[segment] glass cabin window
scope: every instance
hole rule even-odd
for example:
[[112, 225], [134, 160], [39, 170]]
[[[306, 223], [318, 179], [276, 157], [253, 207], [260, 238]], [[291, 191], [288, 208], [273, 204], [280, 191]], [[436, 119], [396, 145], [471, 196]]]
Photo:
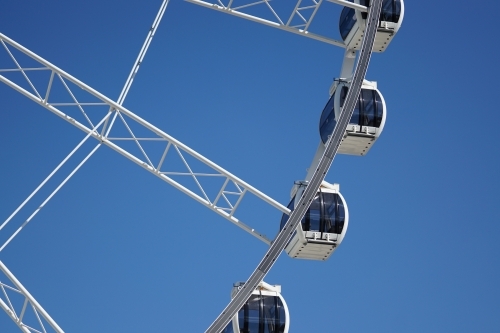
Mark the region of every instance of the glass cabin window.
[[324, 193], [324, 202], [325, 216], [324, 221], [323, 232], [341, 234], [343, 230], [345, 219], [345, 213], [344, 206], [342, 200], [338, 194], [328, 193]]
[[[401, 15], [401, 0], [385, 0], [382, 4], [382, 9], [380, 13], [380, 21], [398, 23]], [[356, 15], [353, 8], [345, 7], [340, 15], [340, 21], [339, 26], [340, 30], [340, 34], [343, 40], [345, 40], [349, 34], [349, 33], [356, 22]], [[360, 0], [359, 4], [366, 7], [370, 6], [368, 0]], [[366, 20], [368, 13], [362, 11], [361, 17]]]
[[[358, 100], [353, 111], [353, 113], [350, 120], [350, 124], [359, 124], [360, 120], [360, 101]], [[344, 86], [343, 86], [341, 91], [340, 100], [340, 107], [343, 107], [347, 95], [348, 89], [348, 87]]]
[[[378, 91], [370, 89], [362, 89], [359, 97], [352, 114], [349, 124], [361, 126], [380, 127], [384, 111], [381, 97]], [[333, 134], [334, 126], [326, 125], [326, 120], [327, 120], [333, 124], [337, 124], [335, 119], [330, 120], [330, 116], [334, 115], [336, 111], [332, 110], [327, 118], [322, 115], [322, 119], [326, 119], [325, 122], [320, 128], [320, 134], [322, 142], [326, 143], [329, 135]], [[343, 107], [344, 105], [348, 90], [348, 87], [343, 86], [340, 92], [340, 107]], [[334, 94], [330, 100], [333, 99]], [[326, 107], [324, 112], [328, 109]]]
[[334, 107], [335, 93], [334, 93], [329, 100], [322, 113], [320, 120], [320, 131], [322, 142], [326, 143], [328, 139], [328, 136], [332, 134], [336, 124], [335, 113]]
[[[384, 0], [382, 6], [380, 17], [380, 21], [391, 22], [395, 23], [399, 22], [399, 20], [401, 13], [401, 0]], [[360, 0], [360, 4], [364, 6], [368, 6], [370, 1], [366, 0]], [[362, 12], [362, 18], [365, 19], [367, 18], [367, 12]]]
[[[285, 325], [286, 321], [284, 307], [279, 297], [275, 296], [252, 295], [239, 312], [238, 315], [239, 327], [240, 333], [284, 333]], [[232, 331], [226, 333], [231, 333]]]
[[222, 332], [223, 333], [234, 333], [233, 326], [233, 321], [231, 320], [226, 327]]
[[375, 91], [371, 90], [366, 90], [366, 89], [361, 91], [360, 102], [363, 103], [364, 112], [360, 124], [364, 126], [375, 126], [375, 100], [373, 92]]
[[334, 233], [337, 214], [337, 202], [336, 202], [334, 194], [330, 193], [325, 193], [323, 197], [324, 197], [324, 203], [325, 211], [323, 224], [323, 230], [328, 233]]
[[375, 99], [376, 114], [375, 117], [375, 127], [380, 127], [381, 123], [382, 123], [383, 111], [383, 106], [380, 94], [376, 91], [374, 91]]
[[252, 295], [249, 300], [244, 307], [244, 316], [243, 328], [240, 322], [240, 329], [241, 333], [264, 333], [259, 331], [260, 321], [260, 305], [261, 295]]
[[318, 192], [313, 201], [310, 208], [306, 213], [305, 217], [302, 221], [303, 231], [312, 231], [341, 234], [342, 232], [345, 220], [345, 212], [342, 200], [338, 194], [321, 192]]
[[[281, 231], [288, 220], [289, 219], [289, 215], [285, 214], [283, 214], [282, 217], [280, 224], [280, 229]], [[288, 208], [292, 211], [294, 210], [294, 207], [295, 195], [290, 202], [287, 207]]]
[[400, 17], [401, 13], [401, 1], [399, 0], [384, 0], [382, 7], [380, 21], [392, 22], [395, 23], [399, 22]]
[[356, 18], [355, 11], [354, 9], [348, 7], [344, 7], [343, 11], [341, 13], [339, 24], [339, 28], [341, 36], [343, 40], [347, 40], [346, 39], [356, 22]]
[[[310, 206], [301, 222], [303, 231], [313, 231], [331, 233], [341, 234], [343, 230], [345, 219], [345, 211], [343, 202], [339, 194], [333, 193], [327, 193], [319, 191], [315, 196]], [[289, 218], [288, 214], [283, 214], [280, 225], [280, 229], [281, 231]], [[296, 197], [295, 195], [287, 207], [293, 212]]]
[[278, 312], [279, 317], [277, 321], [278, 323], [277, 332], [279, 333], [283, 333], [285, 332], [286, 318], [287, 320], [284, 306], [280, 298], [276, 297], [277, 302]]

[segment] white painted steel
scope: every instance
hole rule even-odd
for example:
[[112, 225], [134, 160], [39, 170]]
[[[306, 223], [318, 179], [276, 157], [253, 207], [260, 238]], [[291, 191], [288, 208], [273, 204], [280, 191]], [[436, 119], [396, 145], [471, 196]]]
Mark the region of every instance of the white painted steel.
[[[0, 306], [9, 316], [23, 332], [41, 332], [24, 324], [22, 321], [29, 301], [44, 333], [46, 333], [46, 331], [39, 314], [40, 311], [44, 319], [58, 332], [63, 332], [57, 324], [27, 291], [4, 265], [0, 262], [3, 267], [4, 272], [21, 291], [26, 298], [20, 317], [17, 316], [11, 303], [9, 308], [0, 298]], [[93, 128], [86, 136], [70, 153], [13, 213], [0, 227], [0, 231], [25, 205], [68, 160], [105, 121], [101, 134], [110, 132], [114, 119], [111, 125], [107, 127], [110, 111], [95, 127], [85, 113], [82, 107], [84, 106], [107, 105], [104, 103], [79, 103], [65, 82], [61, 80], [67, 91], [73, 99], [74, 103], [52, 103], [53, 106], [65, 106], [74, 105], [79, 107], [79, 108]], [[117, 102], [122, 105], [130, 89], [134, 78], [138, 71], [165, 11], [168, 4], [169, 0], [164, 0], [149, 32], [131, 71], [127, 79]], [[99, 143], [77, 166], [20, 227], [7, 240], [0, 249], [0, 253], [47, 203], [98, 149], [103, 143]], [[22, 68], [2, 40], [3, 46], [18, 67], [16, 71], [20, 71], [41, 100], [41, 96], [38, 93], [25, 72], [36, 70], [47, 70], [47, 67], [35, 68]], [[51, 91], [55, 71], [52, 71], [43, 103], [47, 104], [48, 99]], [[7, 72], [12, 70], [7, 69], [1, 72]]]
[[0, 248], [0, 252], [16, 237], [19, 232], [26, 227], [26, 226], [40, 211], [50, 200], [69, 180], [83, 165], [97, 150], [101, 146], [100, 142], [72, 171], [56, 188], [42, 203], [28, 218], [8, 239]]
[[210, 333], [219, 333], [244, 304], [258, 285], [265, 277], [293, 235], [297, 227], [310, 205], [317, 190], [323, 181], [332, 163], [353, 112], [370, 60], [382, 5], [382, 0], [372, 0], [368, 15], [366, 33], [364, 37], [357, 65], [355, 69], [351, 86], [347, 94], [342, 114], [333, 133], [328, 142], [322, 156], [315, 167], [310, 181], [302, 196], [285, 225], [279, 233], [257, 267], [242, 288], [205, 332]]
[[[336, 46], [345, 48], [345, 44], [341, 41], [329, 37], [314, 33], [308, 30], [323, 0], [312, 1], [316, 4], [309, 6], [300, 7], [302, 0], [298, 0], [293, 13], [278, 13], [269, 0], [257, 1], [250, 0], [248, 4], [236, 7], [232, 7], [233, 1], [229, 1], [226, 6], [220, 1], [213, 0], [211, 2], [200, 0], [185, 0], [185, 1], [219, 11], [252, 21], [300, 35]], [[261, 5], [265, 5], [276, 19], [274, 21], [255, 16], [244, 12], [243, 10], [249, 7], [254, 7]], [[296, 25], [290, 25], [294, 17], [299, 17], [303, 23]], [[305, 14], [310, 8], [315, 8], [311, 14]]]
[[141, 65], [153, 38], [160, 23], [170, 0], [163, 0], [159, 10], [150, 30], [135, 62], [123, 88], [117, 101], [118, 105], [122, 105], [126, 97], [140, 66]]
[[[150, 131], [152, 137], [148, 139], [164, 140], [168, 146], [174, 145], [182, 158], [182, 154], [188, 154], [215, 171], [211, 176], [225, 177], [228, 181], [226, 185], [231, 183], [242, 189], [238, 195], [244, 197], [248, 192], [282, 212], [289, 213], [288, 208], [258, 190], [182, 143], [125, 108], [47, 61], [4, 35], [0, 33], [0, 40], [17, 49], [41, 64], [61, 78], [79, 87], [107, 105], [114, 114], [111, 124], [117, 119], [116, 115], [128, 125], [123, 116]], [[46, 99], [42, 99], [1, 75], [0, 81], [6, 84], [84, 132], [128, 158], [145, 169], [183, 192], [267, 244], [271, 243], [270, 239], [246, 225], [234, 216], [238, 206], [230, 207], [226, 204], [221, 204], [219, 200], [225, 196], [226, 187], [221, 187], [221, 195], [214, 200], [207, 200], [206, 196], [197, 194], [180, 183], [167, 176], [166, 172], [152, 163], [139, 141], [134, 135], [132, 131], [127, 139], [135, 141], [142, 151], [142, 156], [137, 156], [118, 146], [112, 139], [101, 133], [97, 133], [68, 115], [55, 106]], [[192, 177], [197, 178], [194, 172], [187, 172]]]
[[0, 226], [0, 232], [12, 219], [31, 199], [52, 177], [56, 173], [74, 154], [90, 137], [90, 134], [97, 129], [97, 127], [101, 125], [104, 120], [109, 117], [109, 113], [98, 125], [98, 126], [93, 129], [91, 133], [88, 133], [84, 139], [71, 151], [53, 171], [45, 178], [42, 182], [25, 200]]
[[[0, 261], [0, 269], [10, 281], [13, 285], [13, 288], [1, 282], [0, 283], [1, 288], [4, 292], [4, 297], [8, 298], [6, 304], [0, 297], [0, 306], [18, 326], [23, 332], [32, 332], [33, 328], [28, 326], [23, 322], [24, 314], [27, 308], [28, 302], [32, 309], [39, 322], [42, 332], [46, 332], [40, 316], [58, 333], [65, 333], [52, 318], [28, 291], [19, 281], [10, 270], [6, 267], [4, 263]], [[7, 295], [4, 289], [5, 287], [24, 296], [25, 300], [23, 308], [19, 316], [18, 316]]]
[[365, 6], [361, 5], [357, 3], [347, 1], [343, 0], [327, 0], [327, 1], [341, 5], [345, 7], [349, 7], [360, 11], [363, 12], [367, 12], [368, 10], [369, 9]]
[[[164, 0], [161, 5], [156, 17], [129, 75], [125, 83], [117, 102], [118, 104], [122, 105], [127, 95], [152, 40], [167, 7], [169, 0]], [[90, 136], [89, 132], [87, 135], [70, 153], [28, 197], [0, 226], [0, 232], [11, 220], [52, 177], [76, 152]], [[15, 232], [0, 248], [0, 253], [26, 225], [77, 171], [102, 144], [98, 144], [91, 153], [84, 158], [84, 159], [42, 204]], [[79, 103], [65, 81], [61, 80], [64, 86], [75, 103], [51, 103], [52, 106], [78, 106], [80, 110], [93, 128], [94, 131], [101, 126], [104, 121], [107, 123], [103, 127], [103, 134], [105, 128], [109, 132], [113, 126], [106, 127], [110, 112], [95, 126], [92, 123], [82, 107], [87, 106], [108, 105], [105, 103]], [[25, 72], [32, 70], [47, 70], [47, 67], [29, 68], [22, 68], [19, 64], [17, 60], [12, 54], [3, 41], [2, 42], [3, 46], [18, 68], [16, 69], [8, 69], [0, 70], [0, 72], [20, 71], [28, 82], [39, 98], [41, 98]], [[43, 100], [46, 104], [51, 90], [55, 71], [52, 70], [45, 97]]]

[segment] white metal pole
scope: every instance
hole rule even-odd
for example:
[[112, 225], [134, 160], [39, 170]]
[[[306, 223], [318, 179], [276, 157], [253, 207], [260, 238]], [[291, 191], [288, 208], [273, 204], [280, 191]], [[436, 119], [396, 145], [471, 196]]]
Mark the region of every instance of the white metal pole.
[[122, 105], [126, 97], [136, 75], [143, 60], [151, 42], [162, 18], [169, 2], [169, 0], [164, 0], [158, 12], [156, 17], [143, 45], [128, 77], [120, 95], [117, 101], [118, 105]]
[[[289, 213], [290, 210], [275, 200], [271, 198], [244, 181], [221, 167], [168, 134], [107, 97], [64, 71], [8, 37], [0, 33], [0, 39], [3, 39], [16, 48], [47, 67], [55, 71], [69, 80], [79, 87], [88, 92], [109, 105], [113, 108], [123, 113], [133, 120], [159, 136], [164, 138], [185, 151], [195, 158], [217, 171], [227, 176], [240, 185], [246, 188], [252, 193], [264, 201], [268, 203], [284, 213]], [[27, 91], [0, 75], [0, 81], [8, 85], [22, 94], [45, 107], [55, 113], [60, 115], [52, 106], [47, 104], [31, 95]], [[75, 121], [71, 123], [84, 131], [88, 131]]]
[[28, 197], [8, 218], [4, 221], [0, 227], [1, 231], [10, 221], [30, 200], [53, 176], [68, 160], [87, 140], [96, 129], [108, 118], [111, 113], [108, 113], [94, 128], [91, 132], [87, 134], [85, 138], [69, 153], [63, 160], [42, 182]]
[[[169, 0], [164, 0], [156, 17], [143, 45], [119, 97], [117, 104], [122, 105], [133, 82], [133, 80], [138, 71], [147, 51], [165, 11], [168, 4]], [[10, 221], [31, 199], [52, 177], [86, 141], [91, 136], [92, 132], [91, 132], [82, 140], [44, 180], [28, 197], [0, 226], [1, 231]], [[43, 206], [48, 200], [45, 201], [35, 212], [0, 249], [0, 253], [3, 249], [11, 240], [31, 219]], [[103, 121], [107, 120], [110, 114], [109, 112], [108, 115], [93, 129], [96, 130], [101, 125]], [[78, 170], [81, 164], [70, 174], [73, 175]], [[69, 179], [67, 178], [57, 189], [55, 192]], [[109, 133], [111, 126], [107, 129], [107, 133]], [[85, 161], [91, 156], [87, 156], [84, 161]], [[100, 145], [99, 145], [93, 150], [95, 151]], [[45, 99], [44, 103], [48, 103]], [[52, 198], [52, 194], [48, 199]]]
[[48, 202], [65, 184], [83, 165], [97, 150], [103, 143], [99, 143], [77, 166], [60, 184], [45, 200], [29, 217], [13, 234], [0, 248], [0, 253], [14, 238], [33, 218]]

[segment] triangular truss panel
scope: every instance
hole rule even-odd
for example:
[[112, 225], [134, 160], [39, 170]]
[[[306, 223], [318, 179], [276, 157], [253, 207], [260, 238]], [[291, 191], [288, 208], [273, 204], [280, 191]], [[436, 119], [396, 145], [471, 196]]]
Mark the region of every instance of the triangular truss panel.
[[59, 333], [63, 331], [33, 297], [15, 277], [1, 261], [0, 264], [0, 308], [5, 311], [8, 315], [20, 329], [23, 333], [51, 333], [55, 332]]
[[[349, 2], [341, 0], [299, 0], [291, 1], [277, 0], [273, 1], [269, 0], [186, 0], [186, 1], [209, 8], [266, 25], [277, 28], [337, 46], [344, 47], [344, 43], [338, 39], [337, 24], [333, 23], [338, 14], [332, 14], [332, 8], [335, 13], [333, 3], [351, 5]], [[327, 20], [327, 24], [316, 24], [315, 22], [319, 16]], [[336, 6], [338, 11], [341, 7]], [[329, 14], [324, 15], [325, 11]]]
[[0, 75], [14, 86], [16, 86], [18, 91], [29, 97], [33, 100], [53, 110], [60, 110], [66, 120], [79, 123], [93, 129], [98, 129], [97, 124], [109, 113], [110, 109], [108, 105], [63, 76], [47, 66], [17, 49], [3, 40], [0, 40]]

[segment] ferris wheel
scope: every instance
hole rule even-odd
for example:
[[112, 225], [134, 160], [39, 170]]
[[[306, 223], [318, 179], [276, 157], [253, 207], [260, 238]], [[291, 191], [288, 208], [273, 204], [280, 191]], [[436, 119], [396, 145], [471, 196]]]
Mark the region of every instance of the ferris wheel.
[[[339, 77], [335, 79], [329, 90], [330, 96], [319, 118], [319, 146], [304, 179], [293, 182], [289, 205], [284, 205], [228, 171], [126, 108], [123, 104], [167, 7], [169, 0], [164, 0], [161, 6], [118, 99], [114, 101], [8, 37], [0, 33], [1, 47], [10, 59], [11, 63], [0, 63], [0, 81], [85, 133], [85, 137], [14, 211], [0, 226], [0, 233], [23, 208], [86, 142], [93, 138], [98, 143], [44, 201], [0, 246], [1, 253], [81, 167], [103, 145], [109, 147], [158, 178], [174, 187], [270, 247], [248, 281], [235, 283], [232, 290], [230, 303], [206, 331], [210, 333], [255, 332], [288, 333], [290, 325], [289, 311], [279, 285], [271, 285], [263, 281], [283, 250], [292, 258], [325, 261], [333, 254], [345, 237], [349, 222], [349, 209], [338, 184], [330, 184], [324, 180], [336, 154], [366, 155], [383, 132], [387, 115], [386, 103], [375, 82], [364, 80], [372, 52], [384, 52], [400, 28], [404, 15], [404, 0], [313, 0], [309, 2], [297, 0], [291, 11], [267, 0], [257, 1], [215, 0], [211, 2], [199, 0], [185, 0], [188, 2], [346, 49]], [[8, 280], [0, 280], [0, 306], [19, 328], [22, 332], [65, 332], [0, 260], [0, 269]], [[279, 211], [282, 215], [277, 236], [271, 239], [240, 219], [238, 209], [243, 201], [251, 195]], [[342, 41], [311, 31], [311, 24], [322, 7], [331, 5], [343, 6], [338, 27]], [[161, 157], [156, 161], [146, 148], [148, 141], [163, 144]], [[221, 180], [217, 191], [208, 191], [201, 179], [213, 177]], [[169, 159], [173, 155], [185, 165], [185, 173], [169, 167]], [[23, 296], [25, 302], [18, 309], [9, 299], [12, 292]], [[45, 72], [48, 78], [43, 84], [33, 81], [31, 74]], [[37, 66], [24, 67], [20, 55], [30, 58]], [[205, 166], [204, 172], [198, 172], [190, 161], [195, 160]], [[9, 77], [9, 73], [23, 74], [20, 82]], [[127, 149], [123, 142], [135, 144], [138, 149], [132, 151]], [[25, 319], [29, 311], [36, 320], [28, 324]], [[185, 185], [184, 179], [194, 182], [195, 188]], [[118, 123], [126, 131], [115, 132]], [[56, 91], [56, 86], [64, 88]]]

